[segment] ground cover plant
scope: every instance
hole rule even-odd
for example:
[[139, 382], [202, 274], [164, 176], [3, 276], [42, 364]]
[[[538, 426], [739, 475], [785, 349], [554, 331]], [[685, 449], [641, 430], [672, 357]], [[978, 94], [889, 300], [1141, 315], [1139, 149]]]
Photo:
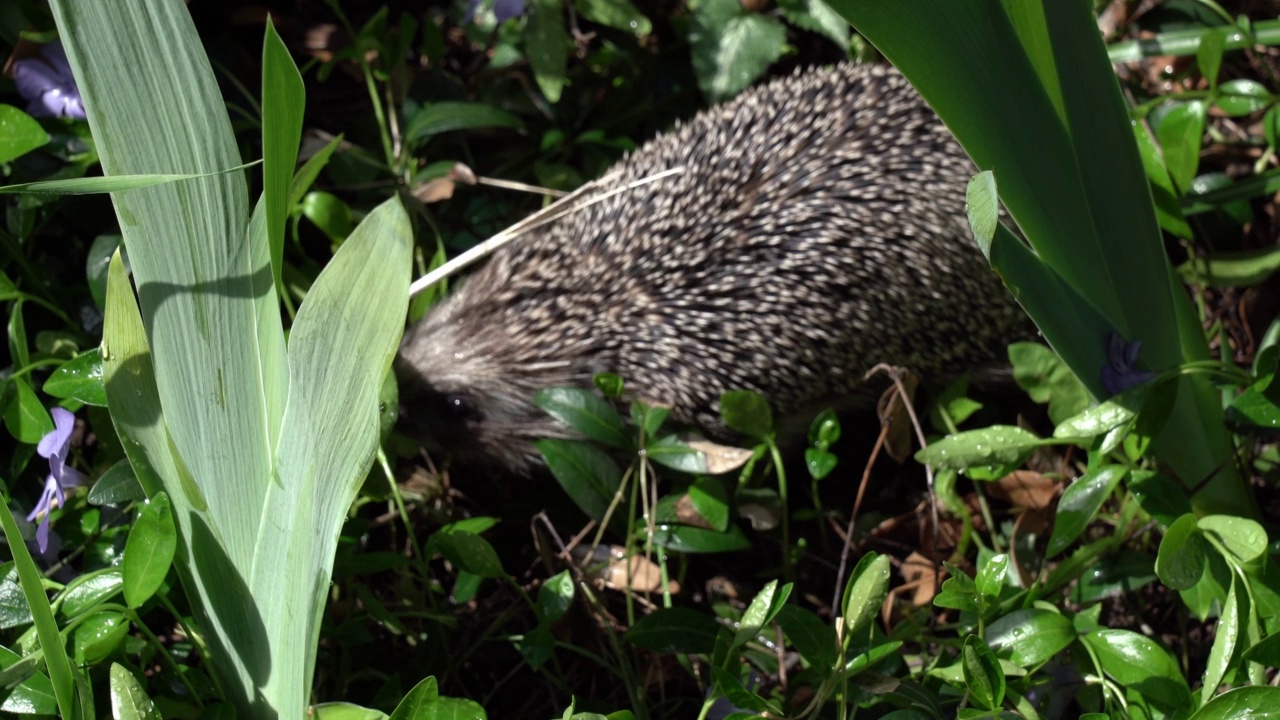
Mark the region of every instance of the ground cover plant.
[[[1266, 6], [1198, 1], [1075, 3], [819, 0], [658, 2], [474, 0], [447, 4], [308, 2], [211, 8], [168, 0], [122, 0], [113, 3], [19, 2], [0, 9], [0, 39], [9, 58], [0, 92], [0, 168], [5, 186], [0, 286], [8, 337], [3, 395], [6, 564], [0, 565], [0, 712], [71, 717], [661, 717], [1255, 717], [1280, 713], [1280, 577], [1275, 563], [1277, 371], [1277, 57], [1280, 23]], [[984, 395], [962, 380], [937, 389], [895, 370], [878, 419], [819, 414], [796, 453], [783, 448], [768, 404], [748, 391], [726, 394], [721, 405], [743, 448], [692, 446], [618, 376], [599, 375], [596, 390], [546, 389], [538, 404], [587, 438], [540, 442], [551, 476], [516, 480], [450, 467], [395, 432], [395, 382], [386, 372], [405, 316], [417, 319], [447, 286], [409, 296], [409, 281], [590, 178], [643, 139], [766, 74], [810, 63], [884, 60], [901, 67], [981, 167], [968, 193], [973, 235], [1052, 345], [1016, 343], [1008, 351], [1019, 391]]]

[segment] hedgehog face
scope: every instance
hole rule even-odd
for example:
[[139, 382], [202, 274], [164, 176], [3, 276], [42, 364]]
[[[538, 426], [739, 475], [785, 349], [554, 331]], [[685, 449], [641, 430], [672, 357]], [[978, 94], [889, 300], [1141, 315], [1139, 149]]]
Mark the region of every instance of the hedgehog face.
[[533, 395], [542, 387], [529, 384], [505, 362], [502, 347], [481, 342], [479, 334], [468, 334], [447, 323], [442, 325], [435, 314], [407, 332], [394, 365], [400, 385], [401, 429], [433, 452], [439, 451], [463, 464], [500, 467], [521, 474], [528, 474], [541, 459], [532, 442], [542, 437], [566, 437], [567, 431], [533, 403]]

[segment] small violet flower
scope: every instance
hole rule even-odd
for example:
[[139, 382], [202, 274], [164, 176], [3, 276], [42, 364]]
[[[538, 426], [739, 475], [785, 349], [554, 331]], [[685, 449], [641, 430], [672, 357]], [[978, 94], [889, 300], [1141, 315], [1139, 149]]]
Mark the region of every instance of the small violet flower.
[[13, 76], [18, 92], [29, 101], [27, 112], [35, 117], [63, 117], [75, 119], [86, 119], [84, 106], [65, 52], [60, 43], [51, 43], [41, 47], [39, 56], [31, 56], [16, 60], [13, 66]]
[[[493, 12], [497, 23], [501, 24], [507, 20], [521, 16], [525, 11], [525, 0], [492, 0]], [[465, 18], [465, 22], [472, 22], [482, 0], [470, 0]]]
[[44, 489], [36, 506], [26, 518], [29, 522], [42, 515], [36, 535], [38, 546], [43, 555], [49, 544], [49, 514], [53, 507], [55, 498], [59, 507], [65, 502], [64, 489], [84, 485], [87, 477], [66, 464], [75, 418], [71, 412], [56, 406], [51, 413], [56, 428], [45, 434], [37, 446], [37, 454], [49, 460], [50, 471], [46, 479]]
[[1109, 339], [1108, 364], [1101, 369], [1101, 381], [1105, 389], [1112, 394], [1118, 394], [1158, 377], [1156, 372], [1138, 370], [1134, 367], [1141, 349], [1141, 341], [1137, 340], [1127, 343], [1119, 334], [1111, 333]]

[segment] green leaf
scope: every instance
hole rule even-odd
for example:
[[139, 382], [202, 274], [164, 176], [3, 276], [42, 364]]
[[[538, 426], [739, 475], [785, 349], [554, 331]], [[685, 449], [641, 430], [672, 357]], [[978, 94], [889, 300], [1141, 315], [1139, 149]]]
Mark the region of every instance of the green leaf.
[[1001, 553], [993, 556], [981, 564], [975, 579], [975, 588], [985, 604], [989, 605], [998, 599], [1004, 586], [1010, 560], [1008, 555]]
[[887, 594], [891, 564], [888, 556], [870, 552], [862, 558], [854, 569], [846, 586], [843, 613], [846, 637], [853, 637], [869, 625], [880, 612]]
[[125, 600], [130, 608], [138, 608], [149, 599], [161, 586], [173, 562], [177, 546], [177, 535], [169, 499], [166, 493], [160, 492], [143, 506], [129, 533], [122, 564]]
[[1204, 33], [1201, 37], [1196, 52], [1197, 63], [1204, 79], [1208, 81], [1211, 90], [1217, 87], [1219, 73], [1227, 35], [1226, 28], [1213, 28]]
[[326, 235], [333, 243], [341, 243], [349, 236], [354, 226], [353, 216], [349, 206], [335, 195], [322, 191], [312, 191], [305, 194], [300, 204], [300, 212]]
[[1189, 720], [1264, 720], [1273, 719], [1280, 714], [1280, 688], [1268, 686], [1247, 686], [1229, 690], [1210, 701], [1191, 716]]
[[115, 193], [177, 184], [187, 181], [214, 179], [224, 175], [237, 174], [256, 163], [231, 165], [207, 173], [139, 173], [40, 181], [0, 186], [0, 194], [34, 194], [73, 195]]
[[117, 663], [112, 663], [109, 675], [110, 696], [112, 712], [112, 717], [116, 720], [162, 720], [162, 715], [148, 696], [141, 683], [129, 670]]
[[781, 602], [775, 603], [775, 594], [784, 598], [790, 592], [790, 585], [785, 586], [779, 592], [777, 579], [767, 583], [756, 595], [743, 613], [734, 636], [731, 647], [738, 647], [747, 642], [753, 640], [776, 613], [776, 607], [781, 607]]
[[965, 638], [962, 650], [962, 669], [965, 685], [974, 703], [987, 710], [995, 710], [1002, 706], [1005, 692], [1005, 677], [998, 660], [987, 644], [975, 635], [970, 635]]
[[992, 465], [1008, 466], [1020, 464], [1035, 449], [1045, 444], [1043, 440], [1021, 427], [996, 425], [987, 428], [954, 434], [932, 443], [915, 454], [916, 460], [939, 469], [963, 470], [970, 467]]
[[1213, 252], [1203, 258], [1194, 258], [1185, 262], [1177, 268], [1179, 275], [1188, 281], [1218, 287], [1249, 287], [1259, 284], [1280, 268], [1280, 248], [1268, 247], [1260, 249], [1234, 252], [1228, 251]]
[[[711, 553], [736, 552], [749, 549], [751, 545], [749, 540], [737, 525], [731, 525], [723, 532], [687, 525], [663, 524], [656, 527], [652, 537], [653, 542], [657, 545], [676, 552], [687, 553]], [[639, 528], [636, 540], [641, 541], [647, 540], [645, 528]]]
[[585, 442], [557, 439], [541, 439], [533, 443], [542, 455], [556, 480], [579, 508], [589, 517], [601, 521], [619, 489], [622, 477], [622, 471], [609, 455], [597, 447]]
[[1076, 639], [1077, 634], [1070, 620], [1058, 613], [1036, 608], [1025, 608], [1011, 612], [996, 619], [987, 626], [985, 640], [996, 653], [1007, 656], [1015, 665], [1029, 669], [1043, 664], [1068, 647]]
[[1219, 94], [1213, 104], [1229, 116], [1244, 116], [1258, 111], [1271, 105], [1275, 99], [1264, 85], [1254, 80], [1246, 78], [1240, 78], [1226, 81], [1218, 88]]
[[94, 349], [82, 353], [63, 364], [53, 372], [43, 386], [44, 392], [55, 398], [65, 399], [70, 398], [93, 406], [106, 406], [107, 402], [103, 377], [102, 358], [98, 349]]
[[789, 23], [805, 30], [822, 34], [830, 39], [843, 50], [848, 50], [850, 43], [850, 28], [849, 23], [832, 10], [824, 0], [779, 0], [778, 6]]
[[720, 398], [720, 414], [727, 426], [754, 439], [760, 440], [769, 436], [773, 430], [772, 412], [766, 400], [757, 392], [746, 390], [736, 390], [723, 393]]
[[5, 424], [11, 435], [20, 442], [33, 445], [38, 443], [43, 436], [54, 429], [50, 415], [25, 378], [10, 378], [6, 385], [4, 393], [4, 418]]
[[120, 235], [110, 234], [97, 236], [90, 247], [86, 261], [86, 279], [95, 304], [99, 308], [105, 308], [107, 273], [111, 257], [120, 246], [122, 239]]
[[593, 22], [629, 32], [639, 37], [652, 33], [652, 25], [648, 18], [643, 14], [628, 0], [576, 0], [575, 5], [582, 15]]
[[1110, 497], [1128, 471], [1122, 465], [1106, 465], [1091, 470], [1068, 486], [1058, 504], [1054, 525], [1046, 550], [1046, 557], [1052, 558], [1070, 546], [1084, 531], [1093, 520], [1105, 500]]
[[[1233, 664], [1241, 634], [1241, 599], [1236, 593], [1237, 579], [1233, 576], [1226, 601], [1223, 605], [1215, 631], [1215, 635], [1206, 664], [1201, 685], [1201, 705], [1205, 704], [1214, 696]], [[1275, 709], [1280, 713], [1280, 705]]]
[[312, 720], [387, 720], [387, 713], [346, 702], [329, 702], [314, 705], [309, 708], [308, 717]]
[[0, 164], [5, 164], [49, 142], [49, 136], [35, 119], [16, 107], [0, 103]]
[[537, 83], [549, 103], [558, 103], [566, 80], [565, 76], [570, 39], [564, 27], [564, 16], [561, 0], [530, 0], [528, 8], [528, 23], [525, 30], [525, 51]]
[[[399, 199], [392, 197], [369, 213], [319, 274], [298, 311], [290, 333], [288, 349], [288, 396], [277, 447], [274, 477], [261, 478], [268, 483], [249, 585], [277, 651], [272, 653], [267, 695], [309, 697], [312, 659], [318, 635], [313, 631], [325, 599], [337, 540], [353, 500], [372, 463], [378, 446], [380, 392], [401, 338], [408, 307], [412, 237], [410, 221]], [[281, 582], [281, 578], [310, 578], [308, 582]]]
[[460, 530], [449, 532], [442, 532], [433, 537], [433, 544], [442, 554], [448, 560], [463, 571], [485, 578], [496, 578], [507, 577], [501, 561], [493, 547], [483, 538], [475, 534]]
[[834, 629], [809, 610], [792, 605], [785, 605], [779, 611], [776, 620], [798, 652], [813, 667], [830, 668], [835, 665], [838, 649], [837, 638]]
[[1159, 522], [1163, 527], [1167, 527], [1182, 515], [1192, 513], [1192, 509], [1186, 492], [1178, 483], [1164, 475], [1150, 471], [1136, 470], [1131, 473], [1131, 479], [1128, 484], [1129, 490], [1133, 493], [1141, 508]]
[[1134, 130], [1134, 135], [1152, 194], [1158, 221], [1162, 228], [1181, 238], [1188, 239], [1192, 238], [1192, 231], [1185, 218], [1181, 198], [1166, 167], [1164, 157], [1155, 139], [1145, 124], [1134, 121], [1132, 125]]
[[729, 524], [730, 512], [728, 493], [721, 481], [715, 478], [700, 478], [689, 488], [688, 495], [690, 502], [699, 515], [709, 523], [712, 529], [722, 532], [726, 530]]
[[32, 656], [21, 657], [4, 647], [0, 647], [0, 666], [6, 679], [5, 688], [17, 682], [17, 686], [6, 691], [0, 703], [0, 711], [20, 715], [55, 715], [59, 712], [57, 702], [49, 676], [37, 671], [36, 667], [42, 664], [42, 659]]
[[634, 446], [621, 417], [612, 405], [592, 392], [581, 388], [551, 388], [538, 391], [534, 397], [534, 403], [546, 412], [590, 439], [618, 449], [629, 449]]
[[1257, 522], [1248, 518], [1220, 515], [1211, 515], [1199, 519], [1197, 525], [1204, 536], [1221, 549], [1228, 560], [1241, 567], [1248, 567], [1263, 557], [1267, 550], [1268, 538], [1265, 529]]
[[1241, 657], [1242, 661], [1255, 662], [1273, 668], [1280, 668], [1280, 635], [1271, 635], [1246, 649]]
[[774, 18], [761, 14], [747, 12], [738, 0], [703, 0], [695, 8], [689, 30], [689, 41], [692, 48], [694, 69], [701, 90], [712, 101], [722, 100], [739, 92], [760, 76], [785, 51], [786, 29]]
[[1176, 590], [1183, 590], [1191, 588], [1199, 582], [1204, 573], [1205, 565], [1205, 550], [1204, 541], [1197, 526], [1197, 518], [1189, 513], [1180, 517], [1169, 526], [1160, 542], [1155, 568], [1157, 575], [1166, 586]]
[[1156, 134], [1162, 148], [1166, 164], [1176, 187], [1185, 191], [1189, 188], [1198, 168], [1207, 107], [1203, 101], [1192, 100], [1173, 104], [1160, 119]]
[[73, 619], [119, 593], [123, 586], [123, 577], [121, 569], [112, 567], [99, 570], [76, 578], [58, 598], [58, 611], [66, 619]]
[[1149, 701], [1178, 711], [1189, 710], [1192, 706], [1192, 698], [1176, 660], [1154, 640], [1128, 630], [1102, 628], [1081, 637], [1093, 652], [1107, 675], [1132, 691], [1139, 693]]
[[312, 186], [322, 170], [328, 163], [333, 154], [343, 142], [343, 135], [338, 135], [332, 139], [322, 148], [309, 158], [303, 164], [294, 175], [290, 189], [289, 206], [294, 207], [301, 203], [304, 196]]
[[663, 609], [640, 618], [624, 636], [626, 641], [644, 650], [666, 654], [681, 653], [707, 654], [714, 650], [716, 635], [720, 627], [712, 616], [689, 608], [673, 607]]
[[1055, 425], [1085, 410], [1093, 402], [1088, 390], [1054, 352], [1046, 346], [1038, 343], [1014, 343], [1009, 346], [1008, 353], [1015, 381], [1035, 402], [1049, 405], [1049, 417]]
[[567, 569], [547, 579], [539, 589], [537, 597], [538, 613], [540, 622], [553, 622], [561, 618], [571, 605], [575, 594], [573, 578]]
[[487, 104], [475, 102], [434, 102], [423, 106], [409, 119], [405, 132], [405, 140], [410, 147], [419, 147], [437, 134], [451, 131], [484, 128], [523, 128], [524, 124], [519, 118], [505, 111]]
[[306, 98], [304, 84], [288, 50], [268, 15], [262, 49], [262, 132], [263, 154], [263, 197], [271, 271], [276, 290], [281, 296], [286, 293], [282, 278], [285, 223], [291, 206], [290, 195], [301, 135]]
[[693, 473], [707, 473], [707, 462], [705, 454], [688, 446], [681, 438], [675, 435], [666, 435], [650, 442], [645, 449], [645, 454], [648, 459], [662, 465], [682, 472]]

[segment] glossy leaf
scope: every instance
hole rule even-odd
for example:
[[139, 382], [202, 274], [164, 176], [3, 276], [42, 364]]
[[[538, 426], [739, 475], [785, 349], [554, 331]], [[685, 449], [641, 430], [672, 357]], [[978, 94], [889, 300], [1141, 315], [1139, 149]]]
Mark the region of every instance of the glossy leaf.
[[1014, 380], [1037, 403], [1048, 404], [1050, 420], [1056, 424], [1085, 410], [1093, 402], [1087, 389], [1051, 349], [1039, 343], [1014, 343], [1008, 347], [1008, 356], [1013, 369]]
[[565, 19], [561, 0], [529, 0], [528, 23], [525, 29], [525, 44], [526, 54], [538, 85], [548, 102], [557, 103], [564, 86], [570, 39], [564, 27]]
[[59, 603], [58, 611], [66, 620], [74, 618], [121, 592], [123, 585], [122, 571], [118, 568], [105, 568], [82, 576], [73, 581], [58, 598]]
[[1267, 550], [1268, 540], [1266, 530], [1256, 521], [1246, 518], [1222, 515], [1211, 515], [1199, 519], [1197, 525], [1206, 537], [1220, 547], [1231, 561], [1241, 566], [1249, 566], [1261, 558]]
[[1036, 608], [1024, 608], [1008, 613], [991, 622], [987, 627], [985, 639], [993, 651], [1008, 657], [1011, 662], [1023, 668], [1033, 668], [1046, 662], [1068, 647], [1076, 639], [1077, 634], [1070, 620], [1058, 613]]
[[1173, 589], [1180, 590], [1191, 588], [1198, 583], [1204, 572], [1205, 562], [1205, 546], [1194, 515], [1188, 513], [1178, 518], [1166, 531], [1159, 548], [1155, 568], [1158, 576], [1164, 584]]
[[523, 128], [523, 123], [518, 117], [491, 105], [474, 102], [433, 102], [425, 105], [409, 118], [405, 132], [405, 141], [412, 147], [418, 147], [437, 134], [457, 130], [488, 128]]
[[553, 388], [538, 391], [534, 397], [535, 405], [590, 439], [618, 449], [630, 449], [633, 444], [622, 418], [611, 404], [590, 391], [580, 388]]
[[162, 491], [143, 505], [129, 533], [122, 564], [124, 593], [127, 604], [132, 608], [138, 608], [149, 599], [161, 586], [173, 563], [177, 547], [177, 533], [168, 495]]
[[736, 390], [723, 393], [720, 398], [720, 413], [726, 425], [730, 428], [757, 440], [763, 439], [773, 432], [773, 420], [772, 411], [764, 397], [754, 391]]
[[162, 716], [139, 681], [129, 670], [117, 663], [112, 663], [109, 675], [109, 681], [112, 716], [115, 720], [161, 720]]
[[1066, 488], [1058, 504], [1054, 525], [1046, 550], [1046, 557], [1055, 557], [1072, 544], [1085, 530], [1095, 517], [1104, 502], [1114, 491], [1126, 474], [1126, 468], [1118, 465], [1106, 465], [1089, 471]]
[[750, 12], [736, 0], [705, 0], [696, 6], [689, 31], [689, 42], [692, 50], [694, 70], [703, 93], [714, 101], [722, 100], [745, 88], [783, 53], [786, 37], [785, 29], [779, 21], [762, 13]]
[[843, 611], [846, 637], [852, 637], [863, 631], [879, 613], [887, 595], [890, 570], [889, 556], [869, 552], [859, 562], [851, 574], [850, 579], [846, 587]]
[[491, 545], [483, 538], [472, 533], [458, 530], [451, 532], [443, 532], [436, 535], [433, 540], [433, 544], [449, 561], [462, 570], [484, 578], [498, 578], [506, 576], [499, 557]]
[[43, 391], [52, 397], [64, 399], [73, 399], [93, 406], [106, 406], [107, 403], [103, 375], [102, 360], [98, 349], [94, 349], [82, 353], [58, 367], [50, 376], [43, 386]]
[[8, 163], [25, 154], [48, 143], [49, 135], [34, 118], [12, 105], [0, 104], [0, 164]]
[[54, 429], [49, 413], [39, 399], [25, 378], [11, 378], [4, 386], [4, 419], [6, 427], [11, 435], [20, 442], [33, 445], [37, 444], [43, 436]]
[[636, 646], [653, 652], [668, 653], [711, 653], [715, 646], [715, 639], [720, 626], [712, 616], [689, 608], [673, 607], [663, 609], [640, 618], [625, 635], [626, 640]]
[[689, 487], [688, 496], [693, 507], [703, 519], [709, 523], [712, 529], [722, 532], [727, 529], [730, 518], [730, 510], [728, 494], [722, 482], [715, 478], [702, 478]]
[[1237, 593], [1237, 580], [1233, 577], [1226, 601], [1223, 605], [1215, 631], [1215, 635], [1206, 664], [1200, 690], [1201, 694], [1200, 705], [1206, 704], [1217, 692], [1218, 688], [1231, 668], [1241, 639], [1242, 600]]
[[917, 452], [915, 457], [919, 462], [930, 465], [937, 469], [963, 470], [974, 466], [997, 465], [1006, 466], [1019, 464], [1034, 450], [1046, 443], [1030, 432], [1019, 427], [998, 425], [982, 429], [958, 433], [934, 442]]
[[602, 520], [621, 483], [622, 472], [615, 461], [604, 451], [588, 443], [561, 439], [541, 439], [533, 443], [545, 460], [549, 469], [566, 493], [587, 516], [596, 520]]
[[1149, 700], [1177, 710], [1189, 710], [1192, 704], [1191, 695], [1177, 663], [1167, 650], [1151, 639], [1132, 631], [1103, 628], [1082, 636], [1082, 640], [1090, 647], [1107, 675], [1131, 690], [1140, 693]]
[[790, 641], [803, 658], [813, 667], [829, 668], [834, 666], [838, 651], [837, 638], [834, 629], [809, 610], [793, 605], [785, 605], [779, 610], [776, 620]]
[[995, 710], [1003, 704], [1005, 691], [1005, 677], [997, 659], [987, 644], [975, 635], [968, 635], [964, 641], [961, 664], [965, 686], [974, 703], [987, 710]]
[[1267, 720], [1280, 716], [1280, 688], [1269, 686], [1249, 686], [1232, 689], [1216, 697], [1190, 716], [1190, 720]]

